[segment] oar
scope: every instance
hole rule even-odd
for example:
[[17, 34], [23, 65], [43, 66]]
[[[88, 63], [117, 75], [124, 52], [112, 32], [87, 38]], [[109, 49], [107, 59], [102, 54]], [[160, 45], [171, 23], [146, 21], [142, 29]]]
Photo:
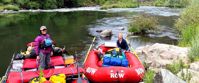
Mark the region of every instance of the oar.
[[2, 78], [0, 82], [2, 83], [6, 83], [6, 79], [7, 79], [9, 73], [13, 63], [14, 58], [16, 57], [15, 53], [14, 53], [11, 60], [9, 65], [4, 76]]
[[90, 46], [88, 50], [85, 58], [83, 64], [84, 64], [87, 59], [89, 53], [91, 49], [96, 38], [97, 37], [94, 37]]
[[82, 79], [81, 79], [79, 70], [77, 57], [77, 53], [75, 52], [74, 58], [75, 56], [77, 70], [78, 76], [77, 83], [82, 83]]
[[139, 62], [140, 60], [134, 49], [132, 47], [128, 41], [127, 36], [126, 39], [128, 46], [129, 47], [131, 52], [133, 52], [133, 54], [136, 54], [134, 55], [138, 58]]
[[78, 66], [78, 62], [77, 61], [77, 66], [78, 78], [77, 83], [82, 83], [82, 79], [81, 79], [79, 70]]

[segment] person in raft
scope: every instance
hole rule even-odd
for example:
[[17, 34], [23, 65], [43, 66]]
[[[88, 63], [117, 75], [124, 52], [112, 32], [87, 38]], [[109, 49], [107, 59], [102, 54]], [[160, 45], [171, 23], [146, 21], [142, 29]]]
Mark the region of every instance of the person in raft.
[[34, 41], [35, 43], [35, 49], [37, 56], [38, 54], [37, 58], [38, 62], [39, 60], [38, 65], [39, 67], [37, 68], [42, 69], [46, 69], [50, 67], [50, 57], [53, 50], [52, 47], [52, 41], [53, 43], [52, 39], [51, 39], [49, 34], [47, 34], [47, 30], [46, 26], [41, 26], [40, 29], [40, 35], [37, 36]]
[[123, 49], [121, 50], [129, 51], [129, 48], [126, 40], [124, 39], [123, 38], [123, 34], [121, 33], [118, 34], [117, 47]]

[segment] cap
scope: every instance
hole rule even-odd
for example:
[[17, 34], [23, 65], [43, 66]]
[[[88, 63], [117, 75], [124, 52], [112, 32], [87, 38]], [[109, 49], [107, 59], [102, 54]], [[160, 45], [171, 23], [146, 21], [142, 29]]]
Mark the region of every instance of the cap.
[[41, 26], [40, 29], [41, 30], [47, 29], [46, 26]]

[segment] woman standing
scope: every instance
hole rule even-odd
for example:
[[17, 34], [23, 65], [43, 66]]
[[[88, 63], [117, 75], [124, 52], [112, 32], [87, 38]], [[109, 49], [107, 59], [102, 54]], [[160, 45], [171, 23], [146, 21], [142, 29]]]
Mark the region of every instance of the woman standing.
[[40, 35], [37, 36], [34, 41], [35, 41], [35, 45], [36, 43], [35, 48], [36, 54], [40, 56], [37, 56], [37, 60], [39, 60], [39, 68], [41, 69], [45, 69], [50, 67], [50, 58], [52, 51], [52, 39], [51, 39], [49, 34], [47, 34], [47, 30], [46, 26], [41, 26], [40, 29]]

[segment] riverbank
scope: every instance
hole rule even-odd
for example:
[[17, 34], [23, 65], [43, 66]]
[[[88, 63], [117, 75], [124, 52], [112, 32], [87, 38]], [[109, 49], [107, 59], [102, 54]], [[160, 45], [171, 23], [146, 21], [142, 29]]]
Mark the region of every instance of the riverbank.
[[[138, 56], [145, 66], [147, 74], [144, 76], [148, 76], [148, 78], [145, 77], [144, 80], [149, 81], [151, 82], [149, 83], [198, 83], [199, 81], [199, 80], [195, 78], [198, 78], [199, 72], [199, 65], [198, 67], [199, 62], [198, 61], [194, 62], [190, 62], [188, 54], [188, 52], [190, 49], [190, 47], [180, 47], [173, 45], [156, 43], [155, 44], [138, 47], [135, 51]], [[166, 80], [169, 79], [171, 80]], [[154, 72], [151, 72], [152, 71]], [[152, 74], [154, 75], [151, 75]]]

